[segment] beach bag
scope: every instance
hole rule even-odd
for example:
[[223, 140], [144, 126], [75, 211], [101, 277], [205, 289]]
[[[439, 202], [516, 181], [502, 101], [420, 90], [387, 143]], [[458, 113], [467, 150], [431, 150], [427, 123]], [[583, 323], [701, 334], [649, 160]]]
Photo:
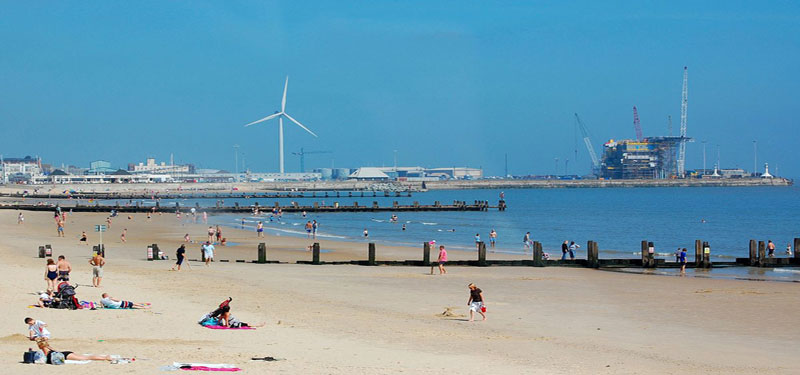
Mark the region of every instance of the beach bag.
[[23, 358], [23, 363], [27, 364], [31, 364], [35, 363], [36, 355], [36, 351], [29, 350], [24, 353]]
[[63, 365], [65, 360], [65, 357], [63, 353], [59, 352], [53, 352], [51, 355], [51, 364], [56, 365]]

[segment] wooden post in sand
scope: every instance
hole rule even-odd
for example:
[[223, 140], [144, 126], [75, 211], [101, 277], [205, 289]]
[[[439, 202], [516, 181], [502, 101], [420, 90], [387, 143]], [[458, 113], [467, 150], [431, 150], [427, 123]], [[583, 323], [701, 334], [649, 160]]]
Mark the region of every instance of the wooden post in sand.
[[702, 265], [703, 254], [702, 247], [702, 241], [700, 240], [696, 240], [695, 243], [695, 266], [697, 267], [701, 267]]
[[479, 243], [478, 241], [478, 265], [481, 266], [485, 266], [486, 264], [486, 247], [484, 242], [480, 241]]
[[45, 258], [45, 247], [43, 246], [39, 246], [38, 251], [38, 257], [41, 258]]
[[648, 241], [646, 240], [642, 240], [641, 243], [641, 256], [642, 266], [646, 268], [649, 267], [648, 252]]
[[376, 247], [375, 243], [370, 242], [368, 245], [368, 265], [376, 265]]
[[266, 243], [262, 242], [258, 244], [258, 258], [257, 263], [266, 263], [267, 261], [267, 252]]
[[708, 242], [703, 242], [703, 268], [711, 268], [710, 253], [710, 247]]
[[534, 240], [532, 248], [533, 254], [533, 262], [534, 266], [538, 267], [542, 267], [544, 266], [543, 255], [542, 247], [540, 242]]
[[758, 257], [756, 241], [754, 240], [750, 240], [749, 243], [749, 265], [752, 266], [756, 266], [758, 261]]
[[320, 263], [320, 244], [315, 242], [312, 246], [313, 255], [312, 256], [312, 264], [319, 265]]
[[599, 268], [599, 252], [597, 243], [594, 241], [587, 241], [587, 252], [588, 266], [594, 268]]
[[794, 258], [796, 260], [800, 261], [800, 254], [798, 254], [798, 251], [797, 251], [800, 246], [800, 238], [794, 238], [793, 244]]
[[423, 266], [427, 266], [430, 262], [430, 243], [428, 242], [424, 242], [423, 245]]
[[765, 263], [766, 255], [766, 245], [764, 241], [758, 241], [758, 265], [761, 266]]
[[653, 242], [648, 242], [648, 250], [647, 248], [648, 255], [648, 259], [649, 267], [654, 268], [656, 268], [657, 263], [654, 257], [655, 257], [655, 247]]

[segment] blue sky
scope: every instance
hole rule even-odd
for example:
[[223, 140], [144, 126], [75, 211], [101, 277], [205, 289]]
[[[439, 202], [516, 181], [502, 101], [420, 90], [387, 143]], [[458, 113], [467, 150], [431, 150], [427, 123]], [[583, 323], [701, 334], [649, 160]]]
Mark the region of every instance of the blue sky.
[[290, 75], [287, 112], [319, 134], [317, 140], [295, 126], [286, 126], [287, 171], [298, 171], [300, 161], [289, 153], [300, 149], [333, 151], [330, 155], [307, 156], [307, 168], [337, 166], [392, 165], [395, 149], [401, 165], [484, 167], [488, 174], [502, 175], [504, 154], [508, 153], [510, 173], [553, 173], [554, 158], [570, 159], [570, 172], [588, 172], [589, 158], [581, 143], [575, 160], [574, 112], [588, 125], [596, 150], [608, 139], [633, 138], [631, 106], [637, 105], [645, 136], [667, 135], [667, 115], [672, 115], [675, 134], [679, 127], [682, 67], [689, 66], [688, 135], [699, 141], [688, 146], [687, 168], [702, 167], [702, 140], [707, 140], [708, 166], [713, 165], [718, 144], [723, 167], [753, 168], [753, 140], [758, 140], [758, 161], [777, 165], [781, 175], [800, 176], [800, 159], [796, 158], [800, 68], [800, 4], [788, 1], [662, 2], [541, 2], [417, 1], [293, 2], [176, 1], [0, 2], [0, 44], [0, 125], [7, 135], [0, 142], [0, 153], [9, 156], [39, 155], [47, 162], [83, 165], [100, 158], [122, 167], [150, 156], [166, 161], [173, 152], [176, 160], [210, 168], [234, 169], [233, 145], [238, 143], [247, 167], [265, 172], [278, 170], [277, 122], [244, 128], [246, 124], [279, 109], [284, 77]]

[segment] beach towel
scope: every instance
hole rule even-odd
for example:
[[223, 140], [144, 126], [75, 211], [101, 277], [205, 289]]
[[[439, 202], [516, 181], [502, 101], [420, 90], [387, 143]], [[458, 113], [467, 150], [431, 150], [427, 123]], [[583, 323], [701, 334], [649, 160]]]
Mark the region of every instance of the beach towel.
[[173, 362], [172, 367], [183, 370], [196, 371], [219, 371], [232, 372], [241, 371], [241, 369], [231, 364], [219, 364], [197, 363], [185, 363]]
[[80, 365], [87, 364], [91, 362], [90, 360], [65, 360], [64, 363], [67, 364], [73, 364]]
[[203, 325], [203, 327], [211, 329], [222, 330], [255, 330], [255, 327], [250, 327], [249, 326], [243, 327], [237, 327], [239, 328], [228, 327], [216, 325]]

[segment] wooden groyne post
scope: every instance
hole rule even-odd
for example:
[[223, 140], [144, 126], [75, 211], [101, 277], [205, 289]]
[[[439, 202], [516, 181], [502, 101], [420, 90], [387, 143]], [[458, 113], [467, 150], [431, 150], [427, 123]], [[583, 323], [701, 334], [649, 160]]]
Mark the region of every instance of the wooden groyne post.
[[758, 250], [757, 245], [755, 240], [750, 240], [749, 243], [749, 265], [752, 266], [756, 266], [758, 263], [759, 259], [758, 254]]
[[427, 266], [430, 262], [430, 243], [428, 242], [424, 242], [423, 245], [423, 266]]
[[538, 241], [534, 241], [532, 245], [533, 257], [533, 265], [537, 267], [544, 267], [545, 265], [543, 259], [543, 252], [541, 243]]
[[699, 267], [698, 268], [702, 266], [703, 256], [702, 240], [696, 240], [695, 243], [695, 267]]
[[599, 268], [599, 253], [598, 244], [594, 241], [587, 241], [587, 266], [593, 268]]
[[478, 266], [485, 266], [487, 265], [486, 260], [486, 247], [484, 242], [480, 241], [479, 243], [478, 241]]
[[257, 263], [267, 263], [267, 252], [266, 243], [262, 242], [258, 244], [258, 258]]
[[312, 258], [312, 264], [317, 265], [321, 264], [320, 261], [320, 244], [316, 242], [312, 245], [312, 253], [313, 251]]
[[370, 242], [368, 245], [368, 265], [372, 266], [376, 265], [376, 247], [375, 243]]
[[757, 264], [762, 267], [765, 263], [766, 257], [766, 245], [764, 241], [758, 241], [758, 259]]
[[793, 254], [794, 258], [799, 265], [800, 263], [800, 254], [798, 254], [798, 251], [797, 251], [800, 246], [800, 238], [794, 238], [793, 245]]
[[711, 250], [708, 242], [703, 242], [703, 268], [711, 268], [712, 264], [710, 258], [710, 254]]
[[646, 240], [641, 241], [641, 250], [642, 266], [646, 268], [656, 268], [656, 262], [654, 258], [654, 254], [655, 250], [654, 247], [654, 243]]

